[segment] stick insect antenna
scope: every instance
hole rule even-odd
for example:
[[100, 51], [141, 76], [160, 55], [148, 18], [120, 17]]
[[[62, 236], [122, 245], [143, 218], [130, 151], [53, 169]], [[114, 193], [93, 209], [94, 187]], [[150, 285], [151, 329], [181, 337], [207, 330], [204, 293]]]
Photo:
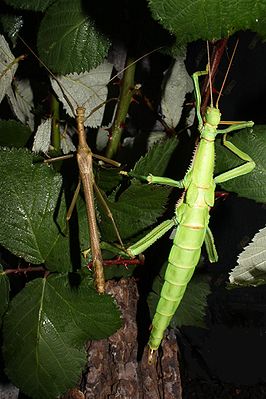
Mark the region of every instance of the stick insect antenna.
[[129, 68], [132, 64], [136, 63], [141, 60], [155, 52], [160, 50], [161, 49], [165, 47], [166, 46], [161, 46], [157, 48], [150, 51], [151, 52], [146, 53], [135, 60], [134, 61], [134, 62], [129, 65], [128, 65], [124, 68], [121, 70], [114, 76], [109, 80], [108, 84], [116, 78], [122, 73]]
[[[18, 36], [23, 43], [28, 49], [36, 58], [41, 64], [50, 74], [56, 81], [59, 86], [66, 101], [70, 107], [71, 111], [72, 111], [74, 116], [76, 115], [75, 111], [71, 102], [67, 96], [66, 97], [65, 91], [67, 91], [62, 85], [60, 82], [53, 73], [45, 64], [30, 47], [23, 39], [19, 34]], [[74, 103], [75, 101], [74, 99], [69, 92], [66, 93], [73, 99]]]
[[218, 108], [219, 101], [224, 87], [225, 83], [227, 79], [227, 77], [231, 67], [233, 59], [234, 59], [235, 53], [239, 42], [239, 38], [238, 38], [234, 47], [234, 49], [228, 66], [223, 82], [220, 90], [219, 93], [216, 103], [216, 108]]
[[211, 72], [210, 55], [209, 41], [207, 41], [207, 52], [208, 62], [209, 78], [210, 97], [211, 99], [211, 107], [213, 107], [213, 100], [212, 85]]
[[[65, 94], [64, 89], [67, 93], [73, 100], [75, 102], [74, 98], [71, 95], [62, 85], [53, 73], [37, 55], [23, 39], [19, 34], [18, 36], [23, 43], [29, 50], [39, 61], [42, 65], [51, 75], [56, 81], [59, 86], [66, 101], [70, 107], [72, 111], [74, 116], [76, 116], [75, 110], [74, 110], [73, 106], [69, 100], [69, 99]], [[154, 49], [135, 60], [134, 63], [138, 62], [139, 61], [153, 53], [163, 48], [165, 46], [161, 46], [155, 49]], [[108, 84], [112, 81], [127, 69], [133, 64], [131, 64], [119, 71], [116, 75], [111, 78], [107, 84]]]

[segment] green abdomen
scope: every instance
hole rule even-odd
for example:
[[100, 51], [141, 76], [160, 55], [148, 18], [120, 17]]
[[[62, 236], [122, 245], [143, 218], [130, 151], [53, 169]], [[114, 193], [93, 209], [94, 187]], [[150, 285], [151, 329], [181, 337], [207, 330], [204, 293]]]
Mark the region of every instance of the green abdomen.
[[162, 339], [165, 330], [168, 326], [185, 292], [187, 285], [193, 274], [200, 257], [202, 245], [205, 237], [206, 227], [208, 223], [209, 216], [208, 207], [192, 208], [185, 204], [181, 204], [185, 209], [185, 217], [181, 218], [168, 259], [168, 264], [165, 275], [162, 289], [160, 299], [158, 303], [155, 315], [152, 322], [152, 330], [149, 341], [150, 348], [154, 350], [158, 349]]

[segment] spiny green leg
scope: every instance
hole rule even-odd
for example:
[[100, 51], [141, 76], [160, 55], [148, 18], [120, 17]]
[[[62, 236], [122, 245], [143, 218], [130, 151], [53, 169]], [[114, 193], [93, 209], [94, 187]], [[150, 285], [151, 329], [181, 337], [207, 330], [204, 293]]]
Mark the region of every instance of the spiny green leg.
[[118, 247], [111, 244], [105, 242], [101, 242], [101, 249], [105, 249], [112, 253], [118, 254], [120, 256], [132, 258], [142, 253], [153, 244], [173, 227], [177, 225], [177, 222], [175, 218], [171, 218], [173, 219], [166, 220], [161, 223], [153, 229], [146, 235], [138, 241], [126, 249], [122, 248], [122, 249]]
[[203, 125], [203, 121], [201, 115], [201, 97], [199, 83], [199, 76], [205, 75], [208, 74], [208, 65], [205, 71], [198, 71], [194, 73], [193, 74], [192, 76], [194, 85], [196, 101], [196, 112], [199, 125], [199, 129], [200, 131]]
[[170, 178], [165, 177], [155, 176], [151, 174], [149, 174], [146, 179], [149, 184], [154, 184], [165, 185], [177, 188], [184, 188], [184, 180], [182, 180], [178, 181]]
[[157, 176], [150, 174], [148, 176], [144, 176], [136, 174], [133, 172], [127, 172], [121, 171], [120, 174], [136, 178], [142, 181], [145, 181], [149, 184], [154, 184], [165, 185], [174, 187], [179, 188], [184, 188], [184, 184], [183, 180], [177, 181], [176, 180], [165, 177]]
[[[178, 224], [175, 218], [164, 221], [152, 230], [145, 236], [126, 250], [129, 256], [133, 257], [140, 254], [148, 248], [160, 238], [168, 231], [173, 227]], [[150, 174], [147, 176], [143, 176], [136, 174], [133, 172], [127, 172], [121, 171], [120, 174], [136, 178], [147, 182], [150, 184], [155, 184], [166, 185], [178, 188], [184, 188], [184, 180], [178, 181], [174, 180], [166, 177], [154, 176]]]
[[228, 134], [230, 132], [243, 129], [246, 128], [250, 128], [254, 126], [254, 122], [252, 121], [242, 121], [244, 122], [235, 123], [231, 125], [227, 128], [222, 130], [217, 130], [217, 134]]
[[239, 128], [250, 127], [255, 123], [251, 122], [248, 122], [246, 123], [240, 124], [241, 127], [238, 125], [231, 126], [223, 131], [219, 131], [218, 133], [224, 132], [225, 134], [223, 138], [223, 143], [225, 147], [238, 156], [242, 160], [246, 161], [243, 165], [236, 167], [233, 169], [219, 175], [214, 178], [216, 184], [224, 182], [236, 177], [241, 176], [250, 172], [256, 167], [255, 163], [249, 155], [242, 151], [238, 148], [232, 143], [226, 140], [226, 134], [233, 130], [237, 130], [237, 128], [233, 128], [236, 126]]
[[211, 263], [219, 261], [218, 260], [218, 256], [214, 242], [214, 239], [211, 231], [209, 227], [207, 227], [205, 238], [205, 244], [209, 260]]
[[160, 238], [168, 231], [177, 224], [175, 218], [172, 219], [164, 221], [152, 230], [147, 235], [131, 246], [127, 249], [127, 252], [130, 257], [134, 257], [145, 251], [148, 248]]
[[105, 250], [115, 255], [128, 259], [132, 258], [131, 257], [128, 253], [126, 249], [122, 249], [122, 248], [115, 244], [112, 244], [102, 241], [100, 243], [101, 250]]

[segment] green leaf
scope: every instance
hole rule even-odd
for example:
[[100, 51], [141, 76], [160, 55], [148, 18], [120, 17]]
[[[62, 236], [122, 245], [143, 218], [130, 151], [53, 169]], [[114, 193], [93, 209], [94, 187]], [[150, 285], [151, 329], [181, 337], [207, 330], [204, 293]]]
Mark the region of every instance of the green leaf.
[[[188, 284], [184, 295], [179, 306], [176, 311], [170, 324], [172, 328], [176, 327], [189, 326], [205, 327], [205, 310], [207, 306], [207, 297], [210, 293], [209, 277], [207, 274], [195, 273]], [[159, 300], [161, 291], [164, 281], [162, 276], [164, 276], [167, 265], [166, 261], [159, 275], [155, 278], [153, 285], [152, 290], [148, 297], [148, 303], [152, 317], [156, 310], [157, 304]]]
[[161, 112], [164, 117], [164, 121], [167, 125], [169, 127], [174, 129], [178, 124], [181, 118], [183, 111], [184, 107], [185, 97], [188, 93], [193, 91], [193, 83], [191, 77], [188, 73], [185, 66], [185, 55], [176, 57], [175, 61], [170, 66], [166, 72], [162, 83], [163, 89], [161, 104]]
[[[44, 263], [60, 240], [66, 234], [65, 209], [65, 205], [63, 200], [58, 210], [57, 208], [60, 203], [60, 194], [62, 183], [62, 177], [50, 167], [43, 164], [33, 164], [33, 156], [29, 151], [22, 149], [12, 149], [2, 148], [0, 151], [0, 163], [1, 175], [0, 180], [1, 184], [0, 201], [0, 243], [10, 251], [16, 255], [23, 258], [27, 261], [36, 264]], [[49, 270], [65, 271], [70, 270], [70, 264], [64, 264], [52, 265]]]
[[100, 168], [98, 164], [94, 164], [94, 173], [97, 184], [104, 192], [109, 192], [109, 193], [113, 190], [121, 183], [122, 177], [118, 172], [122, 169], [116, 168], [109, 168], [101, 167]]
[[2, 265], [0, 265], [0, 299], [1, 297], [0, 304], [0, 327], [1, 325], [1, 320], [7, 309], [9, 301], [9, 293], [10, 289], [9, 280], [3, 269]]
[[[160, 216], [164, 213], [168, 197], [170, 193], [171, 189], [166, 187], [141, 184], [139, 182], [135, 182], [125, 191], [120, 196], [118, 202], [111, 202], [111, 200], [107, 200], [107, 204], [110, 209], [118, 228], [121, 237], [125, 240], [137, 235], [155, 223]], [[110, 242], [117, 239], [112, 226], [99, 204], [99, 208], [101, 211], [101, 217], [103, 222], [100, 226], [103, 240]]]
[[[109, 197], [106, 201], [110, 209], [117, 224], [122, 239], [126, 240], [144, 233], [146, 229], [153, 225], [164, 212], [167, 201], [171, 188], [164, 186], [142, 184], [134, 179], [128, 189], [123, 192], [115, 203], [115, 194]], [[147, 154], [138, 161], [134, 169], [134, 173], [141, 175], [146, 175], [150, 173], [161, 176], [164, 172], [175, 149], [178, 141], [174, 138], [155, 144]], [[109, 241], [116, 241], [116, 236], [114, 230], [109, 220], [106, 216], [100, 204], [99, 208], [103, 222], [100, 226], [103, 240]]]
[[[85, 107], [84, 126], [95, 127], [100, 126], [103, 118], [105, 107], [99, 106], [106, 101], [108, 93], [107, 86], [109, 82], [113, 68], [112, 64], [105, 61], [95, 68], [80, 74], [75, 73], [57, 77], [57, 80], [51, 79], [52, 86], [60, 101], [62, 102], [65, 109], [68, 114], [73, 117], [73, 110], [77, 109], [77, 105], [81, 105]], [[62, 86], [68, 97], [62, 92]]]
[[27, 284], [25, 288], [12, 301], [4, 322], [4, 355], [7, 375], [22, 391], [33, 398], [44, 399], [54, 398], [63, 393], [77, 383], [86, 361], [86, 353], [84, 347], [85, 341], [91, 339], [102, 339], [114, 333], [122, 325], [119, 312], [111, 297], [107, 295], [98, 295], [94, 289], [90, 288], [88, 283], [76, 288], [71, 287], [66, 276], [50, 276], [45, 279], [37, 279]]
[[[258, 125], [250, 129], [244, 129], [236, 133], [234, 133], [232, 137], [228, 138], [232, 143], [245, 152], [255, 161], [256, 165], [255, 169], [250, 173], [230, 180], [221, 184], [222, 188], [227, 191], [231, 191], [237, 193], [239, 196], [252, 199], [258, 202], [266, 202], [266, 127], [263, 125]], [[245, 163], [229, 150], [220, 144], [217, 139], [216, 144], [216, 159], [215, 174], [217, 175], [239, 165]]]
[[5, 0], [5, 2], [9, 5], [14, 7], [15, 8], [28, 10], [37, 11], [45, 11], [46, 9], [47, 8], [57, 0]]
[[[57, 224], [60, 219], [61, 232], [57, 236], [55, 243], [51, 248], [45, 260], [45, 265], [48, 270], [53, 271], [71, 271], [74, 265], [75, 270], [80, 266], [85, 265], [88, 263], [81, 253], [84, 249], [90, 248], [90, 238], [88, 226], [85, 202], [79, 197], [76, 203], [77, 220], [76, 221], [78, 225], [77, 229], [78, 231], [78, 237], [76, 232], [69, 230], [71, 229], [64, 230], [66, 225], [66, 208], [64, 200], [61, 197], [61, 201], [57, 219]], [[73, 253], [73, 247], [75, 248], [75, 252]], [[70, 250], [71, 246], [72, 250]]]
[[134, 173], [141, 175], [146, 175], [150, 173], [156, 176], [162, 176], [164, 173], [167, 167], [171, 157], [176, 147], [178, 142], [176, 138], [166, 140], [162, 141], [154, 145], [148, 153], [137, 162], [134, 168]]
[[215, 40], [230, 36], [236, 31], [250, 29], [261, 34], [264, 38], [266, 35], [266, 25], [265, 21], [266, 5], [266, 0], [261, 0], [257, 2], [249, 0], [233, 2], [230, 0], [166, 0], [148, 0], [149, 5], [154, 19], [159, 21], [161, 25], [176, 36], [179, 46], [198, 39], [211, 40]]
[[34, 142], [33, 140], [32, 150], [35, 154], [38, 153], [42, 153], [46, 154], [48, 153], [51, 142], [52, 119], [52, 117], [51, 119], [50, 117], [45, 120], [42, 121], [38, 127], [36, 132], [34, 136]]
[[[107, 204], [111, 212], [118, 227], [119, 232], [123, 240], [131, 239], [143, 234], [147, 233], [146, 229], [152, 226], [164, 212], [168, 197], [172, 189], [165, 186], [142, 184], [134, 179], [128, 189], [123, 192], [115, 203], [115, 193], [106, 200]], [[134, 169], [134, 173], [141, 175], [146, 175], [150, 173], [161, 176], [165, 171], [168, 165], [170, 159], [177, 144], [177, 140], [175, 138], [156, 143], [148, 153], [137, 162]], [[100, 226], [103, 240], [116, 242], [117, 238], [112, 225], [106, 215], [100, 203], [99, 208], [103, 222]]]
[[12, 83], [12, 88], [9, 89], [6, 94], [11, 108], [16, 117], [24, 124], [28, 125], [33, 132], [34, 129], [34, 118], [33, 111], [34, 105], [33, 98], [33, 94], [29, 79], [21, 79], [16, 78]]
[[30, 137], [32, 133], [29, 127], [24, 125], [21, 123], [14, 120], [10, 120], [6, 121], [1, 119], [0, 124], [0, 146], [2, 146], [17, 147], [17, 148], [25, 146]]
[[0, 78], [1, 76], [0, 83], [0, 103], [1, 103], [4, 97], [8, 92], [10, 89], [12, 81], [16, 72], [18, 66], [18, 62], [11, 51], [8, 43], [3, 35], [0, 35]]
[[34, 264], [44, 263], [48, 270], [62, 272], [78, 268], [86, 263], [80, 252], [90, 248], [90, 242], [85, 203], [80, 197], [76, 203], [77, 219], [69, 227], [66, 221], [66, 207], [64, 195], [62, 188], [62, 180], [61, 175], [57, 173], [49, 166], [39, 163], [34, 163], [34, 157], [29, 151], [22, 149], [21, 150], [2, 148], [0, 152], [0, 167], [3, 172], [0, 177], [0, 182], [2, 189], [0, 193], [0, 243], [14, 254]]
[[230, 284], [240, 286], [255, 286], [260, 285], [266, 283], [266, 228], [263, 228], [255, 235], [251, 242], [248, 246], [244, 248], [243, 252], [239, 255], [238, 260], [238, 264], [231, 272], [229, 276]]
[[38, 36], [38, 49], [43, 62], [49, 66], [55, 72], [61, 74], [89, 71], [90, 69], [95, 68], [103, 61], [107, 54], [110, 44], [108, 40], [102, 33], [98, 31], [94, 22], [89, 16], [84, 13], [81, 0], [59, 0], [48, 9], [41, 23]]

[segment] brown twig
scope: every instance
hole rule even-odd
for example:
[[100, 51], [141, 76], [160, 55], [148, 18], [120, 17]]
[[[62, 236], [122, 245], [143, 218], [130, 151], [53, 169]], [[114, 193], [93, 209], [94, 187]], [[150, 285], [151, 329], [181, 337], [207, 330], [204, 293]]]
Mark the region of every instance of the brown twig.
[[44, 274], [47, 270], [42, 266], [38, 266], [34, 267], [30, 266], [23, 268], [19, 267], [15, 269], [6, 269], [2, 272], [0, 273], [5, 274], [25, 274], [29, 272], [44, 272]]
[[[118, 265], [122, 265], [126, 268], [127, 266], [138, 265], [144, 265], [144, 258], [138, 259], [137, 258], [131, 259], [125, 259], [118, 257], [118, 258], [106, 260], [103, 260], [103, 265], [106, 266]], [[92, 262], [89, 262], [87, 265], [88, 269], [91, 270], [93, 266]]]

